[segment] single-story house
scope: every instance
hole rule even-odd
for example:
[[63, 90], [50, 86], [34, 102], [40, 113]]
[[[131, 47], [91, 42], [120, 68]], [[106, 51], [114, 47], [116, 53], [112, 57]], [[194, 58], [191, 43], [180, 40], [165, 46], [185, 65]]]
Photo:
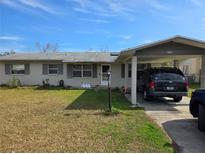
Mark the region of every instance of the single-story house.
[[117, 87], [123, 85], [123, 77], [121, 77], [121, 65], [115, 62], [118, 56], [116, 53], [100, 52], [93, 52], [75, 53], [69, 52], [67, 53], [19, 53], [7, 56], [1, 57], [0, 60], [1, 61], [0, 68], [0, 84], [6, 84], [9, 78], [14, 76], [21, 80], [22, 85], [42, 85], [42, 81], [49, 78], [49, 84], [54, 85], [59, 85], [59, 81], [63, 80], [66, 86], [80, 87], [82, 83], [88, 83], [92, 86], [101, 85], [107, 85], [107, 80], [106, 76], [108, 70], [112, 70], [112, 74], [111, 78], [112, 82], [112, 87]]
[[171, 65], [178, 67], [180, 61], [190, 58], [201, 58], [201, 87], [205, 87], [205, 42], [181, 36], [176, 36], [171, 38], [123, 50], [118, 53], [101, 52], [65, 53], [19, 53], [0, 57], [0, 84], [7, 84], [9, 79], [14, 76], [18, 78], [23, 85], [41, 85], [43, 80], [49, 79], [49, 83], [53, 85], [58, 85], [60, 80], [63, 80], [66, 86], [80, 87], [82, 83], [88, 83], [94, 86], [98, 85], [105, 86], [108, 84], [107, 77], [107, 71], [111, 70], [111, 78], [110, 82], [112, 87], [119, 87], [123, 86], [131, 88], [131, 98], [132, 104], [137, 104], [137, 70], [152, 66], [149, 64], [158, 64], [158, 63]]

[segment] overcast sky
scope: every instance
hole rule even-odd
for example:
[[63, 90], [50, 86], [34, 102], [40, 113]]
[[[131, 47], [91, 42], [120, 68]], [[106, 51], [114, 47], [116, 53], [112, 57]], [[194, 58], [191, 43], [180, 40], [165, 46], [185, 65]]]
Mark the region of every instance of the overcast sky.
[[119, 51], [125, 48], [132, 47], [142, 44], [174, 36], [175, 35], [181, 35], [195, 38], [205, 40], [205, 0], [0, 0], [0, 50], [9, 50], [13, 49], [18, 52], [27, 52], [36, 51], [36, 43], [38, 42], [44, 44], [48, 42], [53, 44], [57, 43], [60, 51], [81, 51], [94, 50], [99, 51], [103, 50], [114, 51]]

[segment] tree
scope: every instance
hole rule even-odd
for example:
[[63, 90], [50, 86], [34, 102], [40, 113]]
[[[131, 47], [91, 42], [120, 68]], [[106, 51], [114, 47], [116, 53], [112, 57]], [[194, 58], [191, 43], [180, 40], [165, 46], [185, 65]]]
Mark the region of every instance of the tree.
[[10, 51], [0, 52], [0, 56], [4, 56], [13, 54], [17, 53], [13, 50]]
[[38, 41], [36, 44], [37, 49], [41, 52], [46, 53], [52, 52], [53, 53], [57, 52], [58, 48], [58, 44], [56, 42], [55, 44], [49, 43], [44, 44], [44, 45], [39, 43]]

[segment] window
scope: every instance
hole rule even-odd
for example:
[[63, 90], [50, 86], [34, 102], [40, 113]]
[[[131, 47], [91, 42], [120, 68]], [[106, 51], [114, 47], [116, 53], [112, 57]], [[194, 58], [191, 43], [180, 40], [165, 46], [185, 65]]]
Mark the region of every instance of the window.
[[180, 75], [182, 74], [168, 73], [158, 73], [153, 76], [155, 80], [163, 80], [178, 81], [184, 81], [185, 80], [184, 76]]
[[58, 65], [56, 64], [49, 64], [48, 67], [48, 74], [58, 74]]
[[91, 77], [92, 75], [92, 65], [86, 64], [84, 65], [73, 65], [72, 74], [73, 77]]
[[81, 65], [73, 65], [73, 71], [72, 76], [75, 77], [81, 77], [82, 76]]
[[90, 65], [83, 65], [83, 77], [91, 77], [92, 75], [92, 66]]
[[25, 65], [19, 64], [13, 64], [12, 67], [12, 74], [25, 74]]

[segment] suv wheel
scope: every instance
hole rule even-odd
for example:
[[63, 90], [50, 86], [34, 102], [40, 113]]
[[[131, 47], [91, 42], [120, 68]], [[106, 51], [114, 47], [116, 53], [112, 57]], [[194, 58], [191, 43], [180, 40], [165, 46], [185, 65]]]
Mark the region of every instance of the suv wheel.
[[182, 99], [181, 95], [180, 97], [175, 97], [173, 98], [174, 102], [180, 102]]
[[199, 104], [199, 113], [198, 122], [198, 126], [199, 130], [204, 131], [205, 131], [205, 105]]

